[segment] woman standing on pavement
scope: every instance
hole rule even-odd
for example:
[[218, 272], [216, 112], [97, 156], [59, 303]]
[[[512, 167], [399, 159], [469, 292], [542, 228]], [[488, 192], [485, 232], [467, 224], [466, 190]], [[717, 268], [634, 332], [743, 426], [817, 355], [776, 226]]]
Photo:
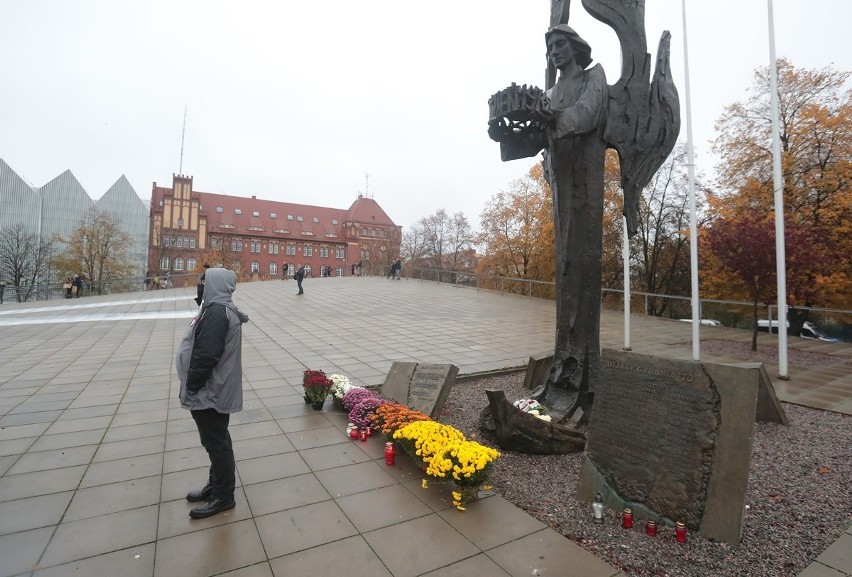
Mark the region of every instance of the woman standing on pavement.
[[203, 306], [181, 342], [176, 361], [176, 369], [181, 382], [180, 399], [183, 408], [190, 410], [199, 432], [201, 443], [207, 452], [211, 463], [207, 483], [202, 489], [190, 491], [185, 498], [191, 502], [205, 502], [188, 513], [193, 518], [204, 518], [234, 508], [235, 463], [231, 439], [228, 430], [230, 414], [241, 411], [243, 402], [241, 356], [242, 323], [248, 322], [248, 317], [233, 304], [232, 295], [236, 288], [236, 276], [234, 272], [223, 268], [211, 268], [206, 271]]

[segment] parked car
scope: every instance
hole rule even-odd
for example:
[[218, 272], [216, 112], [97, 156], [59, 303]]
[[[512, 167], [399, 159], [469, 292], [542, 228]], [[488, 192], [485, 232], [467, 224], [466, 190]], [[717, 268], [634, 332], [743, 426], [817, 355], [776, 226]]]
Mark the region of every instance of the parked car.
[[[717, 320], [711, 319], [700, 319], [700, 324], [706, 326], [723, 326], [721, 322]], [[680, 319], [678, 321], [691, 323], [693, 319]]]
[[[838, 342], [838, 339], [829, 336], [824, 333], [812, 322], [806, 321], [803, 325], [799, 336], [803, 338], [815, 339], [827, 342]], [[777, 335], [778, 329], [778, 320], [771, 320], [771, 332], [770, 329], [770, 321], [765, 319], [758, 320], [758, 331], [763, 332], [770, 332]], [[789, 328], [789, 321], [787, 325]]]

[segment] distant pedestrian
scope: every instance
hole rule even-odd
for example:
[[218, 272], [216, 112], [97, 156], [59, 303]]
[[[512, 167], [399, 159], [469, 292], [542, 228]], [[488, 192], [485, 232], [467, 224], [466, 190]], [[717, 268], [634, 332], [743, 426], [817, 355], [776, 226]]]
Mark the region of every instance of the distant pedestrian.
[[392, 270], [393, 278], [396, 280], [400, 280], [401, 272], [401, 259], [397, 259], [393, 264], [392, 266]]
[[74, 285], [71, 277], [67, 275], [65, 281], [63, 285], [64, 293], [65, 298], [68, 299], [72, 298], [72, 290]]
[[4, 280], [0, 279], [0, 304], [3, 304], [4, 300], [4, 295], [6, 284]]
[[186, 496], [187, 501], [204, 503], [191, 509], [188, 515], [196, 519], [205, 518], [235, 508], [235, 462], [232, 443], [228, 429], [230, 414], [243, 410], [241, 350], [242, 340], [242, 324], [248, 322], [248, 317], [238, 309], [231, 299], [236, 287], [236, 276], [234, 272], [223, 268], [212, 268], [205, 273], [205, 297], [204, 304], [180, 343], [175, 367], [180, 380], [180, 406], [190, 411], [199, 433], [201, 443], [208, 454], [210, 462], [207, 482], [202, 489], [190, 491]]
[[152, 278], [150, 272], [151, 271], [146, 271], [144, 280], [145, 290], [147, 291], [151, 290]]
[[83, 282], [82, 278], [77, 274], [74, 275], [72, 292], [76, 298], [79, 298], [82, 292]]
[[282, 280], [286, 280], [287, 278], [289, 265], [285, 262], [282, 266]]
[[300, 295], [304, 293], [302, 286], [302, 282], [304, 279], [305, 273], [305, 269], [303, 265], [300, 265], [296, 271], [294, 275], [294, 280], [296, 280], [298, 286], [298, 290], [297, 295]]

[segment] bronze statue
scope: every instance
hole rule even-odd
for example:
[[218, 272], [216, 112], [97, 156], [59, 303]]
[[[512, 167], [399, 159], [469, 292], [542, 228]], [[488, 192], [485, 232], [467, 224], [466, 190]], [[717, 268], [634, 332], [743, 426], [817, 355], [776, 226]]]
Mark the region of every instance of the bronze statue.
[[591, 47], [567, 24], [570, 0], [551, 0], [551, 26], [545, 36], [548, 57], [547, 90], [514, 85], [490, 97], [489, 136], [500, 143], [503, 161], [533, 156], [543, 149], [545, 172], [552, 190], [556, 244], [557, 322], [553, 365], [546, 383], [533, 394], [562, 424], [583, 408], [583, 419], [588, 418], [600, 363], [599, 327], [600, 323], [602, 226], [604, 199], [604, 164], [606, 148], [615, 148], [619, 154], [625, 214], [629, 235], [636, 233], [640, 193], [675, 145], [679, 127], [679, 100], [671, 78], [668, 58], [670, 35], [665, 31], [661, 39], [653, 82], [649, 82], [651, 57], [646, 52], [644, 28], [644, 0], [582, 0], [587, 12], [614, 28], [622, 46], [622, 75], [617, 83], [609, 87], [601, 65], [591, 66]]

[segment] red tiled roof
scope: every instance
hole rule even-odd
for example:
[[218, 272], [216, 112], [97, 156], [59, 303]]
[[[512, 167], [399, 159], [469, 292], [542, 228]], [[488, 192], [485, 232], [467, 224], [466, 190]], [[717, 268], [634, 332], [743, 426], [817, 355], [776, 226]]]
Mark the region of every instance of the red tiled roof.
[[366, 197], [359, 197], [350, 207], [346, 215], [347, 220], [357, 222], [360, 224], [376, 224], [392, 226], [396, 226], [393, 222], [374, 199]]

